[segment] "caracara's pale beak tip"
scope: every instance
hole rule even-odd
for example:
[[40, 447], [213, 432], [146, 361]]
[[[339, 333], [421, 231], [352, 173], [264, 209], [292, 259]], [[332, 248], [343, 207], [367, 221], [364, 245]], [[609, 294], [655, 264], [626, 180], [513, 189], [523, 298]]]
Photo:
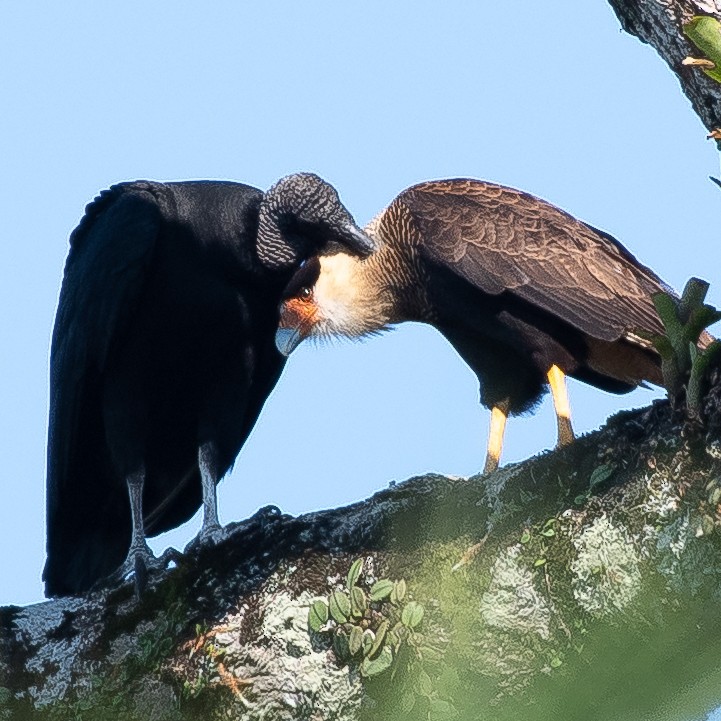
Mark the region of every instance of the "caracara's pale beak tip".
[[279, 352], [286, 357], [290, 355], [296, 347], [300, 344], [303, 339], [303, 337], [298, 329], [288, 328], [278, 328], [275, 337], [275, 343]]

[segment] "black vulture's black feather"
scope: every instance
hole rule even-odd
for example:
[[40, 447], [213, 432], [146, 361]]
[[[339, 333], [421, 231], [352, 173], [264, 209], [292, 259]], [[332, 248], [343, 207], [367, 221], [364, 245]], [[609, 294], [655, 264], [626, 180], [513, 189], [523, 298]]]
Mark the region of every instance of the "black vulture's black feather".
[[101, 193], [90, 205], [71, 238], [52, 342], [47, 487], [47, 560], [43, 576], [48, 596], [81, 593], [118, 567], [129, 553], [132, 525], [127, 482], [141, 477], [144, 531], [153, 536], [189, 519], [202, 502], [199, 449], [213, 448], [205, 473], [219, 479], [229, 470], [281, 372], [284, 360], [273, 344], [282, 289], [304, 258], [322, 250], [326, 243], [368, 253], [371, 247], [330, 186], [313, 174], [301, 173], [285, 177], [266, 193], [244, 184], [212, 181], [165, 183], [141, 181], [119, 184]]

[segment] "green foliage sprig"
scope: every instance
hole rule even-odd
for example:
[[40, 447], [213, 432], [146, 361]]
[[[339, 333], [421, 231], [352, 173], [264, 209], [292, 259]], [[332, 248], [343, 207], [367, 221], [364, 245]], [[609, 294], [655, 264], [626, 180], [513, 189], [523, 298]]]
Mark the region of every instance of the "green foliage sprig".
[[663, 335], [645, 334], [661, 356], [664, 385], [672, 402], [676, 402], [685, 390], [687, 408], [694, 413], [699, 411], [703, 391], [703, 384], [712, 361], [719, 357], [721, 342], [714, 340], [702, 350], [698, 346], [699, 339], [706, 328], [721, 319], [721, 312], [704, 302], [710, 284], [698, 278], [691, 278], [687, 283], [680, 299], [664, 292], [654, 295], [653, 301], [666, 331]]
[[332, 591], [326, 600], [316, 600], [309, 609], [308, 625], [311, 632], [331, 634], [334, 652], [341, 663], [357, 664], [362, 676], [371, 678], [393, 668], [404, 653], [417, 654], [422, 640], [419, 630], [425, 611], [420, 603], [407, 599], [407, 585], [404, 579], [394, 581], [385, 578], [377, 581], [365, 591], [359, 584], [363, 567], [363, 559], [357, 559], [351, 566], [346, 579], [345, 588]]

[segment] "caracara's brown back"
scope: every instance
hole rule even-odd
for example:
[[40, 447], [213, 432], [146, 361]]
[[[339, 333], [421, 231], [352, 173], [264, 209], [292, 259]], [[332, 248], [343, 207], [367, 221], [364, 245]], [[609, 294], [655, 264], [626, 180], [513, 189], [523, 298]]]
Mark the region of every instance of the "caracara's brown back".
[[[411, 255], [430, 266], [447, 269], [487, 296], [512, 298], [573, 328], [585, 338], [588, 352], [584, 362], [591, 371], [634, 385], [646, 380], [661, 385], [660, 360], [651, 346], [637, 331], [660, 334], [665, 331], [652, 300], [654, 293], [674, 291], [611, 236], [576, 219], [551, 204], [522, 191], [471, 179], [456, 179], [421, 183], [403, 191], [373, 225], [382, 235], [395, 236], [395, 245], [416, 247]], [[705, 345], [711, 338], [705, 335], [700, 345]]]

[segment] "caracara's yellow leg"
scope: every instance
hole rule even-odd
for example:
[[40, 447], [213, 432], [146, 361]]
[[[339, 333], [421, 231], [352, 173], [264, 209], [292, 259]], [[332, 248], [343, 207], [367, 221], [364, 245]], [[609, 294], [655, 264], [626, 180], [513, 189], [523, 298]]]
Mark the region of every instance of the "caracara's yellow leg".
[[490, 429], [484, 473], [490, 473], [498, 468], [500, 458], [502, 449], [505, 426], [508, 413], [508, 401], [497, 403], [491, 410], [491, 414]]
[[547, 378], [551, 388], [557, 420], [558, 436], [557, 447], [562, 447], [571, 443], [575, 439], [571, 423], [571, 415], [565, 380], [565, 375], [561, 369], [557, 366], [553, 364], [547, 374]]

